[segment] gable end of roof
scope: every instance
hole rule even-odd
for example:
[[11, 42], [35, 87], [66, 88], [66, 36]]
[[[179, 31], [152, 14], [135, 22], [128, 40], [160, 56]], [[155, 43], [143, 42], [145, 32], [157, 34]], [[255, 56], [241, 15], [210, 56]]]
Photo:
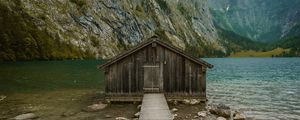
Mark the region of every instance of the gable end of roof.
[[209, 68], [213, 68], [213, 65], [208, 63], [205, 61], [199, 58], [197, 58], [188, 54], [187, 54], [182, 50], [174, 46], [160, 40], [160, 39], [156, 37], [152, 37], [147, 40], [139, 44], [131, 49], [116, 56], [111, 59], [104, 64], [97, 66], [99, 68], [104, 68], [126, 57], [133, 53], [134, 53], [139, 50], [155, 42], [156, 43], [169, 49], [172, 51], [177, 53], [185, 57], [198, 64], [204, 65], [205, 66]]

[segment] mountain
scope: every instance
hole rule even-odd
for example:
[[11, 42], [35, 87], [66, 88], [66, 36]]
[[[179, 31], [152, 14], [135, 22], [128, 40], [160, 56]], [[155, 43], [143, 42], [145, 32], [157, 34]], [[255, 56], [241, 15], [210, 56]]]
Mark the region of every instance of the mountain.
[[218, 26], [216, 26], [218, 33], [221, 44], [223, 45], [226, 50], [226, 54], [223, 56], [228, 56], [233, 53], [237, 52], [250, 50], [261, 51], [266, 51], [271, 49], [272, 47], [269, 45], [268, 44], [259, 42], [253, 41], [252, 40], [248, 38], [235, 33], [231, 31], [226, 30]]
[[299, 58], [300, 54], [300, 32], [296, 35], [294, 35], [290, 37], [287, 37], [281, 40], [276, 43], [275, 44], [274, 46], [283, 48], [288, 49], [290, 49], [290, 52], [282, 54], [280, 57], [282, 56], [285, 57], [289, 57], [298, 56]]
[[300, 0], [209, 0], [209, 6], [215, 23], [223, 29], [234, 32], [242, 36], [247, 37], [253, 40], [263, 42], [275, 42], [281, 39], [292, 36], [297, 35], [297, 33], [300, 33]]
[[110, 58], [154, 35], [157, 35], [172, 44], [181, 48], [186, 51], [198, 56], [215, 56], [214, 53], [224, 53], [225, 49], [218, 38], [218, 34], [212, 20], [209, 10], [207, 0], [174, 1], [175, 0], [118, 0], [48, 0], [44, 1], [34, 0], [1, 0], [0, 3], [0, 60], [41, 60], [64, 59]]

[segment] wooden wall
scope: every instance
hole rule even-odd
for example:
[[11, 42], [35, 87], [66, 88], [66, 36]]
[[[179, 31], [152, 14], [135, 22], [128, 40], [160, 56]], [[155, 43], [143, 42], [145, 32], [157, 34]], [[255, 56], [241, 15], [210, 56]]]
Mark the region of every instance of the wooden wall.
[[206, 68], [188, 59], [183, 56], [168, 49], [158, 44], [152, 44], [144, 48], [109, 66], [105, 68], [106, 82], [106, 93], [109, 95], [117, 95], [122, 96], [133, 95], [142, 95], [143, 91], [144, 80], [144, 76], [143, 65], [156, 65], [160, 66], [160, 70], [162, 82], [163, 92], [168, 96], [198, 96], [205, 97], [206, 87], [205, 79], [205, 74]]

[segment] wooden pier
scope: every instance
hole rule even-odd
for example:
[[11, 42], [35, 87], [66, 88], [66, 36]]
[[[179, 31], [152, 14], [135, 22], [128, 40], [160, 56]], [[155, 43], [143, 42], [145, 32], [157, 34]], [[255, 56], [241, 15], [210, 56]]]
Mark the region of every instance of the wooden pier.
[[160, 93], [151, 93], [147, 94], [144, 94], [143, 100], [142, 103], [141, 112], [139, 120], [172, 120], [172, 115], [170, 111], [167, 103], [164, 94]]

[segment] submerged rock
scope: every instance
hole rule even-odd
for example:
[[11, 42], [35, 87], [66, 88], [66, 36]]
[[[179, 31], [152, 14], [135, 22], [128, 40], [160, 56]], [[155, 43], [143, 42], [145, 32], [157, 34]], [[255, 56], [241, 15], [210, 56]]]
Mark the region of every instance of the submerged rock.
[[7, 96], [1, 95], [0, 96], [0, 101], [4, 100], [6, 97]]
[[210, 113], [220, 116], [228, 118], [231, 116], [231, 112], [230, 107], [227, 106], [223, 104], [219, 104], [217, 105], [213, 105], [209, 107], [207, 107]]
[[122, 117], [117, 117], [116, 120], [130, 120], [128, 118]]
[[138, 105], [137, 108], [139, 111], [141, 109], [142, 105]]
[[201, 111], [196, 114], [200, 117], [206, 117], [207, 115], [207, 111]]
[[65, 112], [60, 116], [65, 117], [67, 117], [72, 116], [76, 114], [76, 112]]
[[199, 104], [201, 102], [199, 100], [195, 99], [191, 99], [190, 102], [191, 105]]
[[138, 118], [140, 116], [140, 112], [138, 112], [134, 114], [134, 117]]
[[91, 105], [84, 109], [83, 110], [87, 112], [93, 112], [101, 110], [107, 107], [107, 104], [99, 103], [100, 104], [95, 104]]
[[242, 112], [237, 112], [233, 118], [235, 120], [245, 120], [246, 119], [246, 115]]
[[201, 102], [199, 100], [195, 99], [183, 99], [182, 102], [183, 104], [187, 104], [192, 105], [199, 104]]
[[229, 110], [230, 108], [230, 107], [225, 105], [225, 104], [220, 103], [220, 105], [219, 103], [216, 107], [219, 109], [224, 109]]
[[105, 115], [105, 118], [111, 118], [113, 116], [109, 115]]
[[215, 120], [225, 120], [227, 119], [223, 117], [219, 117]]
[[173, 114], [172, 116], [172, 120], [176, 118], [175, 117], [179, 116], [177, 114]]
[[17, 116], [14, 118], [12, 119], [17, 120], [21, 120], [34, 119], [39, 117], [33, 113], [25, 113], [27, 114], [22, 114]]
[[177, 112], [179, 110], [176, 108], [171, 109], [172, 112]]
[[185, 104], [190, 104], [190, 100], [188, 99], [184, 99], [182, 102]]

